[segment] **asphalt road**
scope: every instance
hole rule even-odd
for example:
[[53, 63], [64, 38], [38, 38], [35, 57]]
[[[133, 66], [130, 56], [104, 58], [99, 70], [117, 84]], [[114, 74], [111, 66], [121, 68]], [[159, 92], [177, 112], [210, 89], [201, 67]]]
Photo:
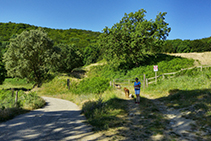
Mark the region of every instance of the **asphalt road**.
[[26, 141], [30, 140], [39, 141], [50, 141], [82, 140], [86, 141], [87, 140], [97, 140], [100, 138], [99, 135], [94, 134], [91, 130], [91, 126], [90, 126], [83, 122], [87, 119], [79, 113], [82, 113], [77, 105], [69, 101], [55, 98], [43, 97], [48, 104], [43, 108], [32, 111], [26, 114], [20, 115], [11, 120], [4, 122], [0, 124], [0, 141]]

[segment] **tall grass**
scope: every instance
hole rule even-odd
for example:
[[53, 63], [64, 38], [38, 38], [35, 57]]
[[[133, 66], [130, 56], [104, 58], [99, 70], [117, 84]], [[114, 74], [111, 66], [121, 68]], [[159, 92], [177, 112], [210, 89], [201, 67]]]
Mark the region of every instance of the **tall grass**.
[[32, 88], [34, 84], [33, 83], [29, 83], [25, 80], [27, 79], [23, 79], [11, 78], [6, 78], [4, 82], [3, 81], [3, 85], [0, 85], [0, 89], [5, 89], [16, 88], [20, 88], [31, 89]]
[[28, 112], [28, 111], [42, 107], [45, 105], [45, 101], [36, 94], [36, 92], [31, 92], [27, 94], [22, 91], [19, 91], [18, 94], [18, 100], [16, 104], [15, 101], [15, 96], [12, 96], [11, 91], [9, 90], [0, 90], [0, 122], [3, 121], [10, 119], [16, 116], [17, 115]]
[[[106, 78], [112, 80], [112, 79], [121, 78], [126, 78], [124, 79], [139, 77], [139, 78], [143, 76], [145, 73], [147, 78], [152, 77], [154, 77], [154, 72], [153, 67], [154, 65], [158, 65], [158, 75], [160, 75], [164, 73], [173, 72], [175, 72], [184, 68], [192, 67], [194, 63], [194, 61], [193, 59], [189, 59], [177, 57], [173, 57], [171, 56], [165, 55], [165, 58], [163, 58], [164, 60], [157, 58], [158, 61], [151, 61], [151, 63], [149, 58], [149, 65], [144, 65], [139, 67], [135, 67], [130, 70], [118, 69], [111, 68], [109, 64], [108, 64], [101, 66], [93, 66], [92, 71], [91, 70], [88, 74], [89, 77], [101, 77]], [[162, 54], [161, 57], [163, 57]]]
[[192, 70], [192, 73], [187, 73], [180, 76], [177, 75], [176, 77], [162, 80], [158, 81], [158, 83], [149, 85], [149, 87], [142, 92], [147, 93], [156, 98], [157, 98], [170, 95], [170, 90], [176, 90], [174, 89], [183, 90], [187, 90], [202, 89], [206, 89], [211, 88], [211, 82], [210, 80], [211, 76], [211, 72], [208, 70], [206, 70], [202, 72]]

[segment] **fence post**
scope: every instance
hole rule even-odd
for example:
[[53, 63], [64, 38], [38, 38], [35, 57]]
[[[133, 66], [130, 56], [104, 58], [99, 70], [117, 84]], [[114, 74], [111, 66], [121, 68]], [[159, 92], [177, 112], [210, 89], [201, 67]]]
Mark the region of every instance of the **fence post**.
[[113, 89], [115, 85], [115, 83], [114, 85], [115, 81], [113, 78]]
[[202, 72], [203, 67], [201, 66], [200, 67]]
[[148, 79], [146, 79], [146, 87], [148, 87]]
[[70, 79], [67, 79], [67, 84], [69, 90], [70, 88]]
[[12, 92], [12, 97], [14, 97], [14, 88], [11, 88]]
[[146, 76], [144, 73], [143, 78], [143, 88], [145, 88]]
[[18, 106], [17, 103], [18, 105], [17, 101], [18, 103], [18, 89], [16, 92], [15, 103], [15, 105]]
[[157, 71], [155, 71], [155, 79], [157, 85]]
[[110, 81], [110, 88], [112, 85], [112, 81]]
[[165, 79], [164, 73], [163, 75], [162, 73], [162, 78]]

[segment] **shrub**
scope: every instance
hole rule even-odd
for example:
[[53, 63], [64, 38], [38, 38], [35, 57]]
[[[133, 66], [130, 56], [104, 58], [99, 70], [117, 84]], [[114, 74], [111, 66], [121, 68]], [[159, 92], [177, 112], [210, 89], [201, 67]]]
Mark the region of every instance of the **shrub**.
[[79, 94], [94, 93], [98, 94], [102, 93], [106, 90], [108, 89], [109, 85], [109, 80], [105, 78], [101, 77], [94, 77], [92, 78], [86, 78], [79, 83], [75, 89], [73, 86], [72, 90], [75, 94]]

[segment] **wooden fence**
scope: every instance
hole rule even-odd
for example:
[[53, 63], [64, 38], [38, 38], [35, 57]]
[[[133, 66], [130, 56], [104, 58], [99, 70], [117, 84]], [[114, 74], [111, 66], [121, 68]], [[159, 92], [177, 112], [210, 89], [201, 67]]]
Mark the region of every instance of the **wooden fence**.
[[[202, 70], [203, 72], [203, 68], [206, 68], [211, 67], [211, 66], [197, 66], [195, 67], [185, 68], [180, 70], [176, 72], [166, 73], [161, 74], [163, 75], [159, 75], [156, 77], [146, 78], [146, 86], [147, 88], [149, 84], [157, 83], [157, 79], [160, 77], [162, 77], [163, 80], [164, 78], [165, 80], [166, 76], [170, 76], [167, 78], [173, 78], [175, 74], [176, 74], [185, 70], [191, 70], [189, 69], [199, 68], [201, 72]], [[155, 81], [150, 81], [153, 80]]]
[[[199, 68], [201, 72], [202, 70], [203, 72], [203, 68], [206, 68], [211, 67], [211, 66], [197, 66], [195, 67], [185, 68], [180, 70], [176, 72], [167, 73], [163, 73], [162, 75], [155, 76], [157, 77], [146, 78], [146, 76], [147, 75], [143, 74], [143, 79], [142, 79], [138, 81], [142, 82], [142, 88], [148, 87], [149, 84], [157, 83], [157, 79], [161, 77], [163, 78], [161, 79], [165, 79], [166, 77], [171, 78], [173, 78], [175, 74], [176, 74], [182, 71], [187, 70], [193, 69], [195, 68]], [[113, 79], [113, 81], [110, 81], [110, 86], [113, 86], [114, 88], [117, 87], [115, 88], [122, 87], [130, 87], [134, 86], [130, 84], [132, 84], [132, 82], [136, 81], [133, 79]], [[122, 82], [117, 82], [120, 81]]]
[[126, 87], [133, 87], [132, 83], [136, 81], [135, 80], [136, 77], [140, 78], [142, 78], [138, 80], [142, 83], [142, 88], [145, 88], [146, 77], [144, 73], [143, 75], [143, 79], [142, 77], [139, 77], [142, 75], [136, 76], [130, 76], [134, 78], [135, 79], [113, 79], [113, 81], [110, 81], [110, 86], [113, 86], [113, 88], [117, 87], [115, 88]]

